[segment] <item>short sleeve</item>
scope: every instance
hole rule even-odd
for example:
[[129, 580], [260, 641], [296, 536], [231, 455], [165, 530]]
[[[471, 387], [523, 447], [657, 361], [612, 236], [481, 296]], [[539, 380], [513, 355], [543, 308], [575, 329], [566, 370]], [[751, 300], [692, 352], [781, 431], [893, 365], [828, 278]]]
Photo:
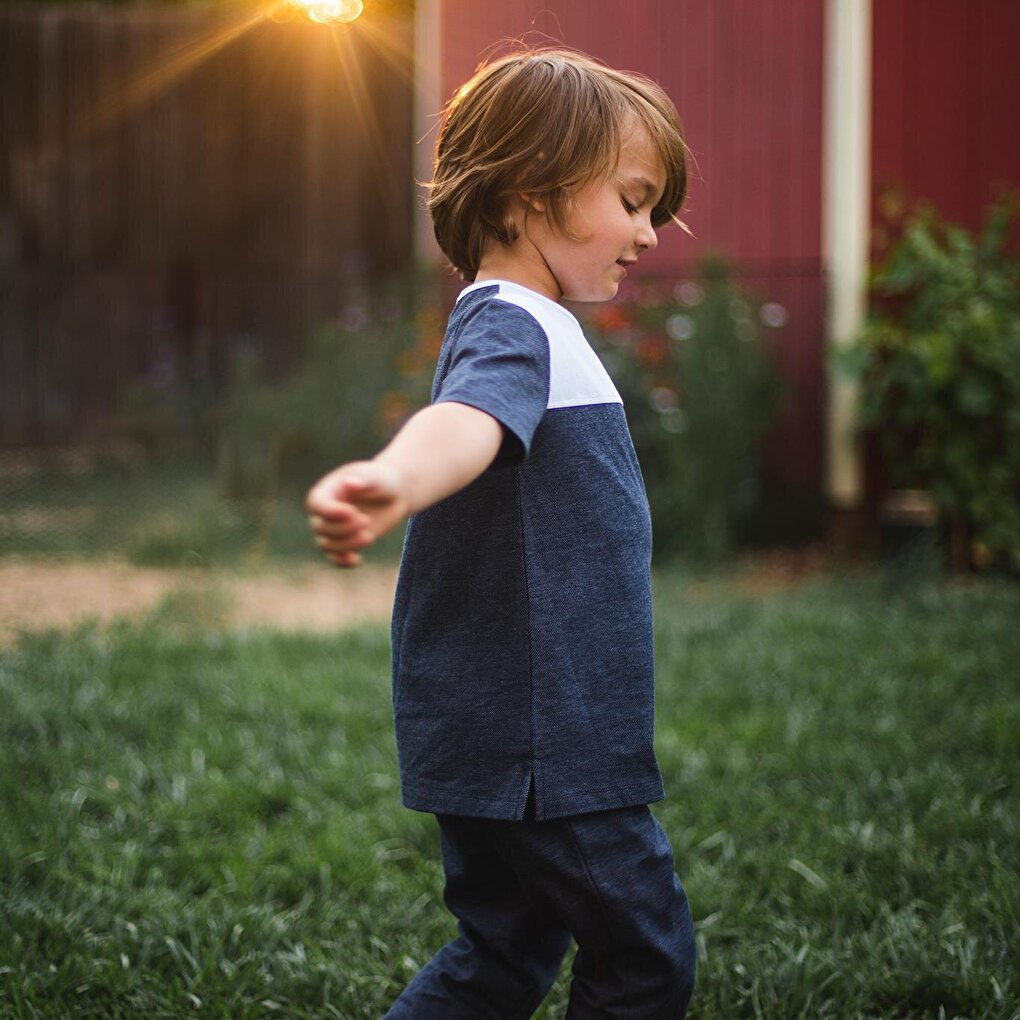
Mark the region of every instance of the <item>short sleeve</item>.
[[449, 348], [440, 359], [431, 402], [454, 401], [472, 406], [487, 413], [500, 422], [504, 429], [503, 443], [495, 461], [496, 466], [514, 465], [527, 457], [533, 436], [547, 408], [550, 388], [550, 362], [548, 337], [539, 322], [527, 311], [498, 299], [489, 299], [470, 314], [456, 335], [449, 338]]

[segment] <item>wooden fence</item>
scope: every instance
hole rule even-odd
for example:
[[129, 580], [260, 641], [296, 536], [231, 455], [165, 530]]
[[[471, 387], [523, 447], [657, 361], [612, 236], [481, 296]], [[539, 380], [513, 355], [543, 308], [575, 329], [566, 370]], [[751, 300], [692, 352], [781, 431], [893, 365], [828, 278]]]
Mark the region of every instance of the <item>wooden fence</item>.
[[287, 364], [315, 322], [335, 317], [370, 299], [372, 283], [405, 266], [411, 251], [413, 185], [411, 164], [413, 20], [409, 4], [375, 5], [353, 26], [333, 27], [267, 18], [253, 5], [224, 9], [116, 8], [96, 6], [0, 7], [0, 446], [68, 442], [111, 423], [119, 387], [129, 379], [194, 372], [216, 384], [232, 344], [258, 344], [271, 368]]

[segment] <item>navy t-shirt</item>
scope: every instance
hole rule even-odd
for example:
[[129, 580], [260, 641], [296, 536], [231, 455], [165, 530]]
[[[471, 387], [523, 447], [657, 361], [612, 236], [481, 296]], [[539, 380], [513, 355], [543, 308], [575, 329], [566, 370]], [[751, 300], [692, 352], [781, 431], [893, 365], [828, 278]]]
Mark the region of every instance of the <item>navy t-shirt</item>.
[[653, 653], [650, 580], [651, 529], [647, 499], [619, 393], [569, 310], [515, 283], [487, 281], [464, 288], [450, 317], [433, 384], [432, 402], [455, 401], [482, 409], [503, 424], [503, 442], [494, 464], [469, 486], [408, 520], [392, 623], [394, 710], [403, 802], [417, 811], [520, 820], [532, 785], [537, 819], [650, 803], [663, 797], [662, 782], [653, 751]]

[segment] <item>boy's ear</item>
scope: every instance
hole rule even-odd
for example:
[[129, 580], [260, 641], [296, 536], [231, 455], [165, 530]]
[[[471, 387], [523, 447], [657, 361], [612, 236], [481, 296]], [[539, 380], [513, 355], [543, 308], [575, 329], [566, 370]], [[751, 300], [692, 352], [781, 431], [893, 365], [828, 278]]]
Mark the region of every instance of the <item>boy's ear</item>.
[[520, 197], [523, 203], [531, 209], [540, 214], [544, 214], [546, 210], [546, 205], [543, 199], [537, 196], [521, 193]]

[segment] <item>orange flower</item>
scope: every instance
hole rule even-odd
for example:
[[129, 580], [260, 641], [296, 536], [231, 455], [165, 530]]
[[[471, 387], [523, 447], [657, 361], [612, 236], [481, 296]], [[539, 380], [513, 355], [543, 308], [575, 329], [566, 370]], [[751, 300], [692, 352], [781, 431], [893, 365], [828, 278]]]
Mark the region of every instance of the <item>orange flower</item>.
[[379, 416], [386, 425], [394, 425], [400, 423], [410, 410], [410, 401], [406, 395], [398, 392], [387, 392], [381, 399], [379, 410]]
[[605, 304], [594, 310], [591, 314], [592, 321], [599, 328], [605, 330], [612, 330], [625, 328], [632, 322], [625, 306], [618, 304]]
[[441, 329], [442, 325], [441, 315], [438, 309], [432, 308], [421, 308], [416, 315], [416, 324], [419, 330], [423, 333], [434, 332]]
[[405, 377], [413, 377], [419, 375], [425, 367], [425, 362], [421, 351], [416, 348], [402, 351], [397, 360], [397, 368], [399, 373]]
[[647, 336], [639, 341], [636, 347], [638, 358], [645, 364], [649, 366], [657, 366], [664, 363], [668, 354], [668, 346], [661, 336]]

